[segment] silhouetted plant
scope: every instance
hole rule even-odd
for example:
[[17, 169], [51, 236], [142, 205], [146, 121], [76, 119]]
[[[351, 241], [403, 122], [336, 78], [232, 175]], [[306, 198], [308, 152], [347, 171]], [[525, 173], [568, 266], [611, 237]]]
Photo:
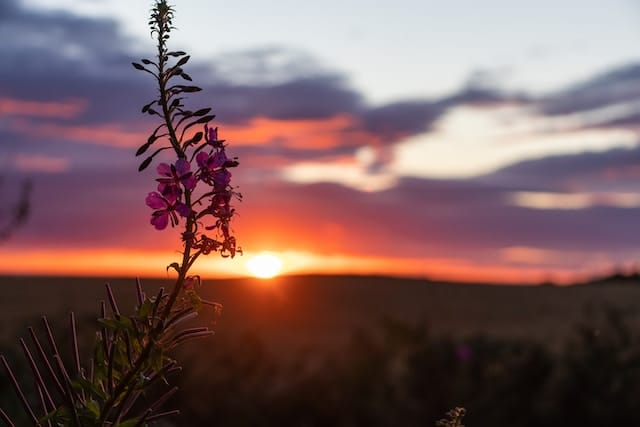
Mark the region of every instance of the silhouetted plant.
[[[155, 295], [146, 295], [138, 280], [136, 284], [137, 304], [132, 315], [122, 313], [110, 286], [106, 285], [107, 301], [101, 303], [99, 325], [92, 354], [81, 359], [75, 315], [71, 313], [67, 333], [71, 340], [71, 357], [66, 363], [48, 320], [43, 316], [41, 335], [29, 327], [30, 343], [20, 338], [20, 344], [36, 385], [31, 389], [24, 388], [3, 355], [0, 360], [18, 396], [25, 414], [33, 425], [62, 426], [140, 426], [163, 417], [177, 414], [179, 410], [163, 410], [165, 402], [177, 391], [177, 387], [169, 385], [168, 378], [180, 368], [177, 362], [168, 356], [169, 351], [189, 340], [210, 336], [213, 332], [207, 327], [185, 327], [185, 323], [198, 315], [202, 308], [211, 308], [213, 316], [218, 316], [221, 305], [201, 299], [197, 291], [201, 285], [200, 276], [188, 274], [198, 257], [218, 251], [223, 257], [234, 257], [239, 251], [230, 224], [235, 212], [231, 204], [232, 199], [241, 197], [230, 184], [231, 174], [228, 169], [238, 165], [237, 159], [227, 158], [224, 141], [219, 139], [217, 128], [208, 128], [208, 123], [215, 118], [210, 109], [186, 110], [183, 103], [185, 95], [200, 91], [199, 87], [179, 83], [193, 80], [183, 69], [190, 57], [181, 51], [171, 51], [166, 47], [173, 27], [174, 9], [164, 0], [156, 0], [149, 23], [151, 34], [157, 41], [157, 57], [153, 60], [145, 59], [133, 66], [152, 75], [158, 86], [158, 97], [143, 107], [141, 112], [160, 117], [160, 123], [137, 152], [138, 157], [152, 148], [156, 149], [140, 164], [139, 171], [146, 169], [161, 152], [173, 153], [174, 163], [158, 163], [157, 189], [147, 195], [146, 203], [152, 210], [150, 223], [158, 230], [181, 225], [182, 259], [167, 266], [178, 274], [175, 282], [169, 290], [162, 289]], [[0, 419], [10, 426], [16, 425], [10, 416], [0, 409]], [[158, 393], [155, 386], [164, 386], [164, 390]], [[194, 130], [203, 125], [203, 132]]]
[[[23, 225], [29, 215], [30, 201], [30, 196], [32, 185], [31, 181], [26, 180], [22, 183], [17, 200], [14, 205], [8, 205], [8, 210], [0, 212], [0, 241], [7, 239], [14, 232], [16, 228]], [[0, 186], [2, 183], [2, 177], [0, 177]]]

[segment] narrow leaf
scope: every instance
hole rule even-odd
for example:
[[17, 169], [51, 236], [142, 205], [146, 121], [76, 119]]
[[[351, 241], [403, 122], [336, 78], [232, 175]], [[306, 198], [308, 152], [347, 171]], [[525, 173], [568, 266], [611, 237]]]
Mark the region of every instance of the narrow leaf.
[[211, 111], [211, 108], [203, 108], [193, 113], [193, 116], [197, 116], [198, 117], [203, 116], [207, 114]]
[[184, 57], [180, 59], [178, 63], [177, 62], [176, 67], [180, 67], [187, 63], [189, 61], [190, 57], [191, 56], [184, 56]]
[[203, 132], [197, 132], [194, 136], [183, 144], [184, 149], [185, 148], [190, 146], [191, 145], [196, 144], [203, 139]]
[[155, 140], [155, 139], [150, 142], [149, 141], [141, 146], [137, 151], [135, 155], [138, 156], [142, 155], [145, 151], [146, 152], [151, 145]]
[[176, 272], [180, 273], [180, 269], [179, 271], [180, 265], [176, 262], [174, 262], [167, 266], [166, 271], [167, 271], [171, 268], [175, 269]]
[[138, 169], [139, 173], [140, 172], [146, 169], [150, 164], [153, 158], [153, 156], [150, 156], [144, 160], [140, 165]]
[[147, 104], [142, 107], [142, 113], [146, 113], [152, 105], [153, 105], [159, 101], [155, 100]]

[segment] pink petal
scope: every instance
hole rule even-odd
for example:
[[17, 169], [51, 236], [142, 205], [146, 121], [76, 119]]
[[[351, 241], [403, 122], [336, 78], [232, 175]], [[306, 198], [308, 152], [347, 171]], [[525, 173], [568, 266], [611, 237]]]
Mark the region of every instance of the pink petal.
[[176, 170], [179, 176], [183, 175], [189, 172], [190, 170], [190, 164], [187, 160], [180, 158], [182, 159], [178, 159], [175, 165]]
[[167, 203], [166, 202], [161, 195], [156, 192], [152, 192], [150, 193], [149, 193], [145, 200], [147, 206], [153, 209], [163, 209], [167, 207]]
[[231, 177], [231, 173], [225, 169], [224, 169], [217, 172], [216, 173], [214, 177], [214, 184], [217, 190], [225, 187], [230, 184]]
[[209, 131], [208, 140], [209, 141], [217, 141], [218, 139], [218, 127], [214, 127], [216, 128], [209, 128], [208, 133]]
[[195, 175], [192, 175], [187, 178], [188, 179], [183, 180], [183, 184], [187, 190], [192, 190], [196, 187], [197, 183], [197, 179], [196, 179]]
[[169, 215], [167, 211], [161, 212], [156, 212], [152, 213], [151, 224], [158, 230], [162, 230], [166, 228], [168, 224], [169, 219]]
[[172, 176], [171, 166], [166, 163], [160, 163], [157, 167], [157, 173], [163, 176]]
[[165, 206], [172, 204], [182, 196], [182, 191], [180, 187], [174, 183], [167, 184], [165, 183], [160, 183], [157, 188], [161, 195], [167, 200]]
[[201, 168], [205, 168], [208, 162], [208, 160], [210, 156], [205, 152], [199, 152], [196, 157], [196, 161], [199, 167]]
[[223, 151], [219, 151], [221, 152], [216, 152], [213, 156], [213, 161], [211, 167], [219, 168], [219, 167], [223, 166], [228, 159], [225, 152]]

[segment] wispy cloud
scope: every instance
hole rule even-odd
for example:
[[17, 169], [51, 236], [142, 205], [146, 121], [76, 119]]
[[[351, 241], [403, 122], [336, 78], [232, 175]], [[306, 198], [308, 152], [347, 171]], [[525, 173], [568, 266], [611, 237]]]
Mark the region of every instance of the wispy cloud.
[[50, 118], [69, 119], [77, 117], [86, 109], [87, 105], [86, 101], [79, 99], [64, 100], [60, 102], [51, 102], [31, 101], [4, 97], [0, 97], [0, 115], [5, 116], [27, 116], [43, 118]]

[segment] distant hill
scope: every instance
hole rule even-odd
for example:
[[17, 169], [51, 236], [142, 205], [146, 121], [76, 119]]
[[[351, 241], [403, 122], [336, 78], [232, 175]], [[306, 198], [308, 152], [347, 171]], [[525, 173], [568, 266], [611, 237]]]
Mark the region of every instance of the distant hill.
[[584, 283], [588, 285], [607, 285], [616, 284], [620, 285], [624, 284], [629, 285], [640, 285], [640, 273], [636, 272], [628, 273], [616, 272], [614, 273], [592, 279]]

